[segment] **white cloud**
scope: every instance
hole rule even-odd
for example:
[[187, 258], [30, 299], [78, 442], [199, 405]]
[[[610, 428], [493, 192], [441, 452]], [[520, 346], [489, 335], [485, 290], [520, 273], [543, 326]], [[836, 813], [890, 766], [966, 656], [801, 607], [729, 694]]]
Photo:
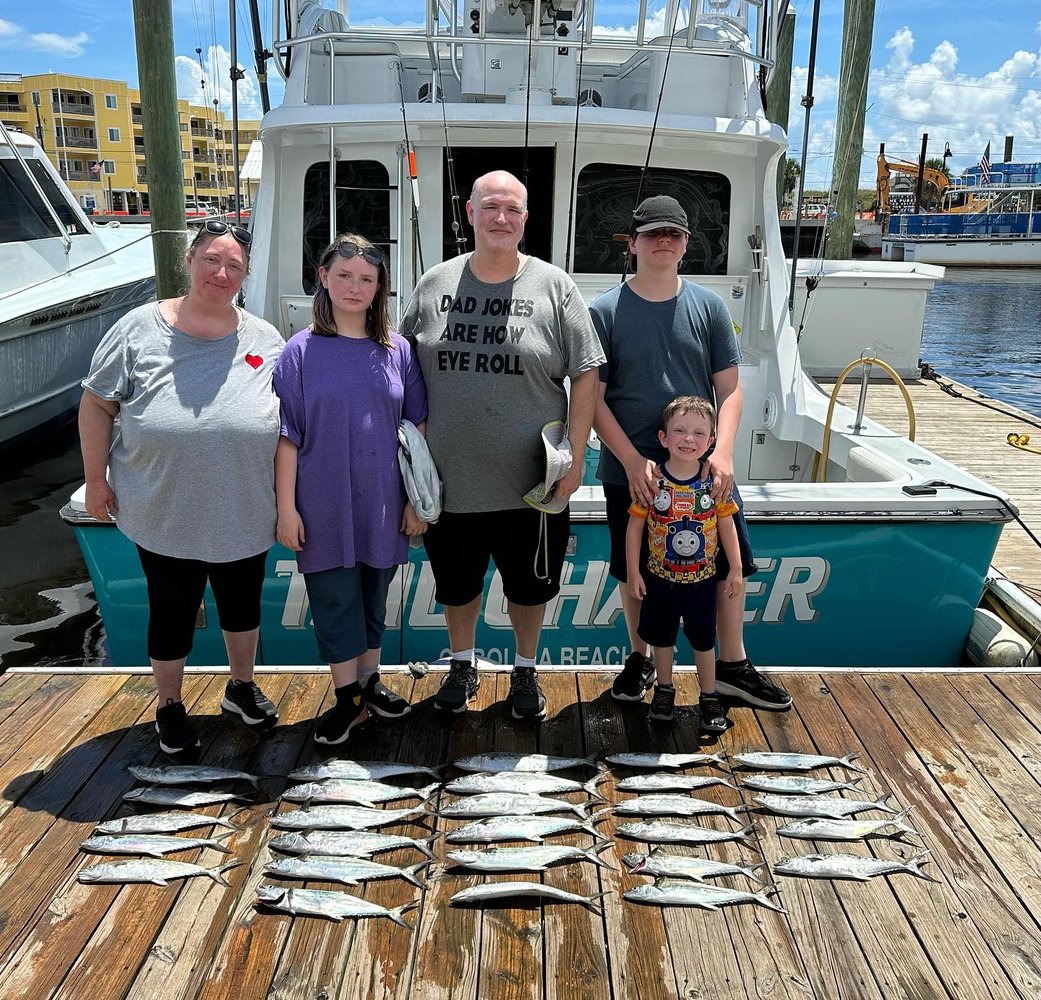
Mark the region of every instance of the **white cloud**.
[[21, 29], [19, 25], [0, 18], [0, 40], [11, 38], [20, 33]]
[[[211, 106], [214, 98], [218, 99], [220, 108], [225, 115], [230, 117], [231, 107], [230, 52], [223, 46], [210, 46], [205, 52], [201, 66], [199, 59], [187, 56], [176, 56], [175, 65], [178, 97], [197, 105]], [[245, 70], [245, 77], [239, 80], [237, 87], [238, 113], [241, 119], [259, 119], [262, 115], [259, 87], [253, 72], [244, 68], [240, 61], [239, 68]]]
[[84, 31], [72, 36], [65, 36], [48, 32], [29, 34], [29, 46], [34, 49], [63, 57], [74, 58], [82, 55], [85, 51], [84, 46], [89, 41], [89, 37]]
[[[875, 161], [879, 143], [884, 141], [889, 158], [915, 160], [920, 152], [922, 133], [929, 133], [928, 157], [940, 157], [947, 142], [955, 153], [947, 165], [956, 174], [977, 163], [988, 142], [992, 143], [991, 161], [1001, 160], [1004, 135], [1013, 134], [1020, 144], [1013, 150], [1017, 160], [1041, 159], [1041, 51], [993, 52], [997, 68], [975, 75], [959, 70], [959, 49], [947, 39], [937, 42], [925, 58], [915, 61], [915, 35], [907, 26], [897, 29], [885, 43], [889, 60], [870, 72], [863, 156], [861, 164], [861, 187], [872, 187], [875, 179]], [[835, 79], [817, 77], [814, 88], [817, 101], [813, 109], [806, 175], [808, 187], [825, 187], [830, 184], [831, 159], [837, 89]], [[806, 68], [794, 69], [789, 134], [794, 156], [800, 153], [803, 108], [798, 104], [806, 85]]]

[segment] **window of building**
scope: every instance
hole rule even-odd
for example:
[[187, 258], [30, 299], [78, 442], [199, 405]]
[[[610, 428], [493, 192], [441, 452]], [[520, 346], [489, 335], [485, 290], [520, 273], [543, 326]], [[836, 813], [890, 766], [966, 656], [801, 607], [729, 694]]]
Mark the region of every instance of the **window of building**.
[[83, 172], [83, 161], [75, 159], [71, 161], [71, 169], [76, 172]]
[[115, 174], [116, 168], [114, 161], [110, 160], [103, 161], [104, 165], [104, 170], [105, 174]]
[[40, 106], [41, 96], [39, 91], [31, 91], [31, 99], [34, 106]]
[[118, 108], [117, 96], [112, 94], [105, 94], [105, 108], [114, 110]]
[[[389, 255], [391, 246], [389, 173], [382, 163], [369, 160], [340, 162], [336, 163], [336, 217], [337, 231], [362, 233]], [[302, 286], [305, 294], [313, 294], [317, 283], [317, 268], [321, 253], [329, 243], [329, 164], [325, 161], [311, 164], [305, 175], [303, 189], [303, 213]]]
[[120, 130], [117, 128], [108, 128], [108, 140], [111, 142], [116, 143], [120, 142]]
[[[615, 164], [597, 163], [588, 165], [580, 172], [577, 187], [574, 268], [576, 273], [621, 273], [627, 244], [616, 236], [628, 234], [641, 174], [641, 167]], [[641, 198], [664, 194], [675, 197], [685, 209], [693, 235], [679, 273], [709, 275], [726, 274], [727, 269], [731, 186], [728, 178], [715, 172], [651, 168], [644, 179]]]

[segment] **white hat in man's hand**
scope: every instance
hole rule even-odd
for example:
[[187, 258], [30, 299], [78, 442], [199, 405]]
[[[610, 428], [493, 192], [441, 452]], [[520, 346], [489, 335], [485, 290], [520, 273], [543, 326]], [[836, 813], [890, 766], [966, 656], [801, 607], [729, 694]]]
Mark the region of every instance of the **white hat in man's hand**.
[[567, 506], [568, 500], [555, 498], [551, 496], [555, 484], [570, 470], [573, 458], [570, 443], [566, 435], [566, 427], [563, 421], [557, 420], [544, 425], [541, 431], [546, 463], [544, 480], [530, 490], [522, 499], [531, 507], [546, 513], [554, 514], [562, 512]]

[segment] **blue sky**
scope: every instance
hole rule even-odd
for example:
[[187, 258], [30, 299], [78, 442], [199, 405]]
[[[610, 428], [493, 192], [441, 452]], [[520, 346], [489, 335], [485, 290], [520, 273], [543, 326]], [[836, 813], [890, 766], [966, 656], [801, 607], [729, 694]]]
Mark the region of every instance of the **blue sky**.
[[[874, 158], [881, 140], [892, 157], [917, 158], [922, 132], [930, 133], [930, 155], [940, 155], [947, 142], [955, 154], [950, 165], [955, 172], [976, 163], [989, 141], [992, 161], [1000, 160], [1005, 134], [1014, 134], [1016, 160], [1041, 160], [1041, 5], [1034, 0], [911, 0], [876, 0], [862, 183], [873, 186]], [[52, 0], [42, 3], [5, 4], [0, 19], [0, 72], [29, 74], [56, 71], [137, 82], [137, 71], [131, 0]], [[228, 107], [228, 3], [211, 0], [173, 0], [179, 96], [207, 104], [216, 96]], [[842, 0], [823, 0], [807, 168], [807, 186], [828, 186], [832, 168], [835, 106], [843, 11]], [[793, 157], [801, 155], [802, 109], [798, 102], [805, 91], [812, 0], [792, 0], [797, 22], [790, 134]], [[248, 73], [239, 90], [240, 117], [260, 117], [259, 93], [252, 65], [252, 44], [246, 3], [236, 0], [239, 23], [239, 63]], [[398, 0], [367, 0], [349, 5], [352, 23], [378, 17], [400, 22], [398, 11], [413, 10]], [[598, 25], [630, 27], [636, 6], [623, 0], [602, 0], [596, 6]], [[260, 4], [266, 42], [270, 45], [270, 1]], [[281, 80], [269, 66], [273, 101], [278, 102]]]

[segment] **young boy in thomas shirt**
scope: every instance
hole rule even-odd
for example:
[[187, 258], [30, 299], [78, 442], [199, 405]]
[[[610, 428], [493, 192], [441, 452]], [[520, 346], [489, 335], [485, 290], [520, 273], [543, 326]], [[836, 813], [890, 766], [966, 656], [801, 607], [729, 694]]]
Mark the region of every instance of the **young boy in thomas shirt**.
[[626, 535], [627, 589], [634, 600], [640, 601], [638, 635], [652, 647], [657, 682], [649, 716], [654, 721], [670, 722], [674, 719], [675, 691], [673, 680], [674, 645], [681, 625], [693, 649], [701, 692], [699, 705], [701, 731], [711, 734], [725, 732], [727, 722], [716, 688], [716, 553], [721, 544], [731, 568], [722, 587], [730, 599], [741, 592], [742, 572], [738, 538], [733, 516], [739, 508], [732, 499], [713, 500], [711, 474], [702, 479], [704, 458], [714, 442], [715, 410], [706, 399], [681, 395], [665, 408], [658, 437], [670, 457], [657, 467], [656, 495], [651, 507], [633, 501]]

